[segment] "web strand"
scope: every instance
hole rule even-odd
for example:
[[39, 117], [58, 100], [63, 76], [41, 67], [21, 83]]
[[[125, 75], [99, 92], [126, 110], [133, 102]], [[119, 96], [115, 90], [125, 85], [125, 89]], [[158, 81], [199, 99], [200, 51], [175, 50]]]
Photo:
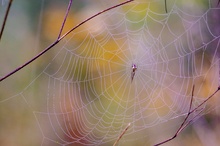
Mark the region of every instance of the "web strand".
[[[132, 1], [134, 0], [129, 0], [127, 1], [122, 3], [106, 9], [107, 10], [104, 10], [96, 14], [85, 20], [76, 26], [74, 27], [62, 36], [60, 37], [58, 37], [58, 39], [44, 50], [30, 60], [21, 66], [17, 68], [13, 71], [1, 78], [0, 77], [0, 82], [4, 80], [12, 75], [25, 67], [37, 59], [48, 51], [56, 45], [70, 33], [74, 30], [79, 27], [83, 24], [96, 17], [97, 16], [110, 10], [116, 8]], [[66, 17], [65, 19], [64, 17], [64, 23], [61, 27], [60, 33], [61, 31], [62, 33], [62, 29], [64, 26]], [[65, 17], [69, 16], [68, 15], [69, 9], [71, 7], [68, 7], [67, 14]], [[71, 6], [71, 2], [70, 5], [68, 6]]]
[[194, 113], [199, 110], [199, 108], [210, 100], [213, 96], [217, 94], [217, 93], [220, 89], [218, 86], [218, 89], [216, 91], [200, 104], [192, 110], [192, 106], [194, 95], [194, 90], [195, 86], [193, 84], [192, 93], [191, 99], [190, 101], [189, 110], [186, 117], [185, 116], [184, 120], [181, 125], [176, 132], [173, 137], [170, 138], [166, 140], [154, 145], [154, 146], [158, 146], [166, 143], [173, 140], [174, 139], [186, 128], [202, 113], [204, 109], [203, 108], [198, 112], [200, 113], [195, 114], [195, 116], [190, 119], [192, 120], [189, 120], [190, 115]]
[[[200, 126], [197, 120], [203, 116], [214, 118], [218, 117], [218, 96], [220, 88], [220, 75], [219, 44], [220, 40], [219, 17], [220, 8], [215, 5], [220, 1], [196, 2], [157, 0], [147, 1], [143, 0], [127, 1], [109, 0], [89, 1], [69, 1], [69, 3], [61, 1], [57, 7], [57, 2], [43, 4], [42, 0], [41, 10], [36, 10], [43, 19], [37, 23], [40, 30], [36, 33], [43, 38], [38, 38], [42, 45], [46, 44], [48, 40], [54, 41], [51, 45], [33, 59], [1, 79], [0, 100], [2, 125], [1, 129], [5, 133], [12, 131], [11, 136], [5, 138], [4, 145], [23, 145], [27, 143], [44, 146], [53, 145], [65, 146], [74, 145], [84, 146], [115, 145], [151, 145], [157, 143], [162, 136], [164, 141], [156, 145], [162, 144], [172, 141], [177, 146], [179, 141], [175, 137], [181, 138], [181, 145], [197, 140], [199, 145], [200, 139], [183, 130], [190, 126]], [[40, 61], [33, 65], [36, 71], [20, 72], [8, 80], [4, 80], [36, 59]], [[7, 69], [13, 62], [8, 62], [8, 58], [4, 59], [8, 53], [4, 51], [4, 47], [0, 47], [3, 54], [0, 58], [2, 67]], [[22, 43], [28, 46], [28, 40], [36, 40], [32, 32], [23, 38], [26, 42]], [[216, 127], [209, 131], [214, 138], [218, 132]], [[15, 34], [25, 34], [19, 26]], [[179, 134], [185, 134], [192, 139], [185, 139]], [[22, 19], [24, 13], [22, 11], [21, 18], [23, 26], [27, 26]], [[10, 55], [10, 61], [17, 58]], [[27, 18], [31, 20], [35, 18], [28, 15]], [[6, 25], [13, 26], [9, 20]], [[47, 56], [41, 57], [49, 50]], [[62, 24], [56, 28], [54, 24]], [[30, 50], [31, 43], [26, 49]], [[70, 28], [66, 32], [64, 28]], [[19, 73], [23, 73], [22, 79]], [[28, 123], [21, 127], [22, 123]], [[173, 133], [173, 127], [177, 127]], [[53, 36], [52, 32], [57, 32]], [[11, 129], [11, 125], [16, 125]], [[167, 139], [167, 135], [172, 136]], [[25, 52], [21, 54], [26, 56]], [[20, 143], [13, 143], [19, 141]]]

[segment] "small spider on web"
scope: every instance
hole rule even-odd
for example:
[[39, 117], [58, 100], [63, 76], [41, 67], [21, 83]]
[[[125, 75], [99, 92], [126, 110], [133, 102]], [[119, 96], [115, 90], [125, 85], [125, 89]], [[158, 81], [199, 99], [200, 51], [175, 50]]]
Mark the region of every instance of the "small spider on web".
[[[195, 108], [193, 110], [192, 105], [192, 104], [194, 96], [193, 97], [194, 91], [194, 86], [193, 86], [191, 99], [190, 103], [189, 110], [184, 120], [174, 135], [174, 136], [160, 143], [156, 144], [157, 145], [161, 145], [170, 141], [177, 137], [180, 132], [181, 132], [199, 116], [199, 115], [205, 110], [201, 107], [220, 90], [220, 85], [218, 88], [215, 92], [199, 105]], [[14, 71], [10, 73], [4, 77], [0, 79], [0, 81], [1, 81], [10, 76], [27, 65], [31, 62], [35, 60], [40, 56], [50, 49], [54, 46], [67, 35], [78, 27], [87, 22], [93, 18], [105, 12], [117, 7], [122, 6], [122, 5], [132, 1], [133, 0], [130, 0], [112, 7], [111, 7], [96, 14], [87, 19], [69, 31], [63, 36], [61, 36], [62, 29], [65, 23], [65, 18], [59, 33], [57, 40], [53, 43], [41, 53], [31, 60], [25, 64]], [[131, 67], [131, 72], [128, 73], [131, 73], [131, 82], [134, 80], [136, 73], [138, 67], [137, 64], [132, 64], [132, 65], [128, 67]], [[128, 124], [119, 136], [115, 143], [115, 146], [121, 138], [131, 126], [131, 123], [128, 123]], [[166, 0], [165, 1], [165, 8], [167, 12], [167, 7]], [[65, 17], [66, 18], [69, 11], [69, 9], [68, 9]], [[70, 1], [70, 5], [72, 2], [73, 1]], [[2, 27], [2, 31], [4, 28], [5, 27]], [[191, 114], [195, 114], [195, 116], [192, 116], [193, 115]], [[218, 1], [218, 5], [220, 2], [220, 1]], [[190, 117], [192, 115], [191, 120]]]
[[131, 83], [133, 80], [137, 69], [137, 65], [136, 64], [132, 64], [132, 68], [131, 77]]

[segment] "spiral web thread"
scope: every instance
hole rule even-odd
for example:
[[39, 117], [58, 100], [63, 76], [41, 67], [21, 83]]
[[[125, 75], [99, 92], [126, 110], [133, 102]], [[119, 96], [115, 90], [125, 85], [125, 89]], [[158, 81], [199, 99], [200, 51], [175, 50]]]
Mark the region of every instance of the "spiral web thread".
[[[22, 91], [13, 96], [1, 98], [1, 104], [15, 100], [22, 100], [27, 104], [24, 105], [32, 113], [35, 123], [42, 138], [41, 145], [112, 145], [128, 124], [130, 124], [129, 128], [119, 143], [119, 145], [150, 144], [156, 143], [157, 137], [167, 134], [173, 126], [173, 121], [177, 121], [174, 125], [178, 126], [178, 121], [186, 114], [189, 104], [192, 86], [196, 87], [194, 100], [196, 105], [202, 101], [215, 90], [218, 86], [220, 78], [219, 63], [219, 57], [220, 15], [220, 8], [216, 5], [218, 1], [171, 1], [167, 1], [168, 14], [164, 10], [164, 1], [152, 0], [148, 2], [140, 0], [136, 1], [116, 9], [111, 10], [90, 21], [76, 30], [67, 37], [61, 46], [54, 50], [54, 54], [52, 59], [43, 63], [47, 64]], [[120, 2], [118, 1], [101, 1], [94, 4], [97, 10], [101, 10], [105, 7], [109, 7]], [[218, 108], [218, 104], [208, 103], [204, 107], [209, 107], [205, 113], [213, 112], [213, 110]], [[164, 134], [159, 127], [164, 124], [168, 124], [164, 127]], [[132, 65], [136, 65], [135, 75]], [[90, 11], [89, 6], [84, 11]], [[37, 97], [40, 101], [34, 101]]]

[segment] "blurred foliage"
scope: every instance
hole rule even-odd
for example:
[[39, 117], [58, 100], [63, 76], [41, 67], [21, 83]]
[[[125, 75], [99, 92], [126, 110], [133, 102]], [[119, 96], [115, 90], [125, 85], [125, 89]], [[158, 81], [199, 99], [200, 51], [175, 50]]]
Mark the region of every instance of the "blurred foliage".
[[[131, 84], [130, 74], [131, 70], [131, 64], [138, 60], [138, 56], [144, 54], [146, 50], [142, 50], [132, 42], [128, 42], [126, 37], [119, 39], [118, 35], [126, 35], [122, 33], [127, 30], [135, 32], [131, 36], [135, 42], [140, 37], [140, 33], [145, 26], [148, 30], [146, 37], [147, 43], [142, 44], [147, 50], [156, 38], [161, 35], [161, 42], [151, 53], [161, 51], [161, 55], [165, 54], [160, 47], [167, 46], [166, 50], [170, 58], [177, 56], [179, 52], [174, 52], [176, 46], [168, 45], [185, 31], [187, 27], [182, 25], [182, 17], [174, 13], [165, 14], [163, 1], [151, 1], [151, 3], [130, 4], [119, 8], [125, 15], [125, 23], [127, 28], [121, 27], [112, 29], [113, 25], [124, 21], [124, 17], [119, 14], [110, 20], [105, 19], [109, 14], [104, 14], [83, 25], [68, 36], [59, 44], [37, 61], [8, 79], [0, 83], [0, 145], [28, 145], [58, 145], [64, 142], [61, 139], [68, 143], [77, 138], [81, 139], [75, 145], [81, 145], [80, 142], [89, 143], [84, 137], [91, 131], [99, 141], [106, 136], [106, 131], [111, 135], [118, 135], [125, 125], [130, 122], [130, 117], [134, 116], [134, 120], [144, 117], [148, 117], [136, 122], [133, 126], [141, 131], [136, 137], [137, 141], [123, 141], [123, 145], [151, 145], [151, 137], [153, 142], [168, 138], [174, 133], [182, 119], [177, 115], [186, 113], [188, 105], [183, 96], [179, 102], [175, 100], [173, 91], [166, 90], [154, 84], [158, 73], [150, 71], [135, 77], [139, 82]], [[28, 60], [56, 40], [69, 1], [53, 0], [42, 0], [33, 1], [21, 0], [13, 3], [3, 38], [0, 44], [0, 68], [1, 77]], [[186, 69], [187, 73], [183, 73], [186, 77], [180, 92], [188, 97], [191, 93], [191, 85], [193, 81], [196, 85], [196, 92], [195, 105], [198, 105], [200, 101], [214, 91], [216, 72], [216, 68], [212, 67], [212, 59], [216, 45], [208, 47], [213, 51], [204, 51], [200, 49], [195, 54], [197, 64], [201, 64], [202, 59], [205, 62], [202, 67], [195, 68], [195, 70]], [[199, 119], [199, 123], [208, 121], [208, 125], [216, 127], [212, 132], [200, 131], [193, 126], [177, 140], [170, 143], [174, 145], [202, 145], [204, 136], [210, 134], [219, 135], [217, 110], [215, 114], [207, 114], [204, 119]], [[96, 6], [92, 1], [78, 0], [73, 2], [63, 33], [67, 31], [93, 14], [100, 11], [103, 7]], [[177, 1], [171, 0], [168, 3], [168, 11], [172, 11], [174, 4], [186, 11], [191, 11], [194, 16], [200, 16], [208, 7], [207, 1]], [[153, 124], [170, 114], [177, 114], [176, 122], [162, 122], [159, 128]], [[179, 61], [169, 66], [171, 74], [179, 74]], [[207, 76], [202, 76], [192, 81], [190, 76], [201, 71]], [[6, 5], [0, 5], [0, 17], [2, 23]], [[71, 131], [68, 136], [63, 134], [60, 138], [58, 133], [63, 131], [59, 127], [66, 128], [67, 131]], [[58, 119], [60, 123], [56, 123], [57, 117], [50, 113], [54, 112], [61, 113]], [[211, 110], [219, 100], [215, 98], [210, 105]], [[103, 126], [96, 129], [89, 128], [98, 123]], [[172, 85], [178, 86], [180, 82], [173, 80]], [[149, 129], [142, 131], [144, 125], [149, 125]], [[200, 39], [194, 44], [199, 48]], [[151, 69], [163, 68], [162, 64]], [[145, 98], [147, 93], [154, 100]], [[129, 135], [125, 138], [133, 138], [135, 135]], [[212, 14], [214, 23], [219, 25]], [[193, 51], [188, 48], [184, 48], [184, 51]], [[58, 140], [51, 141], [45, 137]], [[169, 16], [168, 22], [163, 21]], [[112, 140], [107, 145], [113, 145]], [[148, 81], [146, 85], [142, 80]], [[94, 118], [93, 114], [100, 118]], [[139, 97], [137, 102], [135, 96]], [[135, 114], [136, 110], [141, 112]], [[169, 26], [172, 26], [171, 33]], [[149, 82], [150, 75], [153, 74]], [[164, 128], [162, 133], [160, 128]], [[135, 49], [127, 49], [130, 47]]]

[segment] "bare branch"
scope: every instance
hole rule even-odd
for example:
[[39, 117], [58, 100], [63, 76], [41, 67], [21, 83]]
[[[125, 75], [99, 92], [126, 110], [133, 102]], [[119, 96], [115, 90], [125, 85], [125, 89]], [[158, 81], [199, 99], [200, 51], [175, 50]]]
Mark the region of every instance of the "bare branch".
[[130, 127], [131, 123], [130, 122], [127, 126], [119, 136], [118, 138], [113, 145], [113, 146], [117, 146], [116, 145], [125, 133], [128, 129]]
[[193, 98], [194, 94], [194, 86], [193, 84], [192, 94], [190, 102], [190, 104], [189, 108], [188, 113], [181, 125], [176, 132], [173, 137], [170, 138], [155, 145], [153, 146], [158, 146], [168, 142], [172, 140], [178, 136], [178, 134], [187, 126], [184, 126], [191, 113], [190, 110], [191, 112]]
[[59, 37], [61, 38], [57, 40], [61, 40], [74, 30], [85, 23], [94, 18], [100, 15], [101, 14], [106, 12], [112, 9], [114, 9], [121, 6], [133, 1], [135, 0], [128, 0], [119, 4], [108, 8], [102, 11], [101, 11], [98, 13], [88, 18], [77, 25], [70, 30], [61, 37]]
[[[88, 18], [77, 25], [70, 30], [62, 36], [60, 37], [53, 43], [37, 55], [30, 60], [26, 62], [26, 63], [19, 67], [14, 70], [1, 78], [0, 81], [0, 82], [4, 80], [20, 70], [28, 65], [37, 59], [48, 51], [57, 44], [69, 34], [74, 30], [76, 29], [85, 23], [101, 14], [111, 10], [112, 9], [119, 7], [135, 0], [129, 0], [124, 2], [123, 2], [119, 4], [108, 8]], [[62, 31], [62, 25], [61, 27], [61, 33]], [[69, 6], [67, 9], [67, 13], [68, 11]], [[65, 24], [65, 19], [64, 22]]]
[[165, 0], [165, 12], [167, 13], [168, 12], [167, 9], [167, 1]]
[[190, 114], [196, 111], [197, 109], [198, 111], [198, 107], [199, 108], [203, 105], [209, 100], [220, 90], [220, 86], [219, 86], [216, 91], [212, 94], [205, 100], [194, 109], [190, 112]]
[[2, 27], [0, 33], [0, 39], [1, 41], [1, 37], [2, 37], [5, 26], [8, 16], [11, 6], [13, 0], [10, 0], [7, 8], [3, 22]]
[[66, 20], [68, 16], [72, 3], [72, 0], [70, 0], [68, 6], [68, 8], [67, 8], [65, 16], [60, 30], [57, 40], [59, 39], [62, 33], [63, 29], [65, 25]]
[[192, 111], [191, 108], [192, 110], [192, 105], [194, 94], [194, 86], [193, 84], [192, 94], [190, 103], [189, 110], [186, 117], [185, 118], [181, 125], [176, 132], [173, 137], [170, 138], [155, 145], [153, 146], [158, 146], [168, 142], [172, 140], [177, 137], [179, 133], [183, 131], [186, 127], [194, 121], [204, 110], [203, 108], [200, 110], [198, 114], [197, 113], [194, 117], [193, 116], [191, 120], [187, 121], [188, 120], [190, 115], [193, 113], [197, 112], [199, 108], [203, 105], [209, 100], [220, 90], [220, 86], [219, 85], [218, 89], [205, 100], [195, 108]]

